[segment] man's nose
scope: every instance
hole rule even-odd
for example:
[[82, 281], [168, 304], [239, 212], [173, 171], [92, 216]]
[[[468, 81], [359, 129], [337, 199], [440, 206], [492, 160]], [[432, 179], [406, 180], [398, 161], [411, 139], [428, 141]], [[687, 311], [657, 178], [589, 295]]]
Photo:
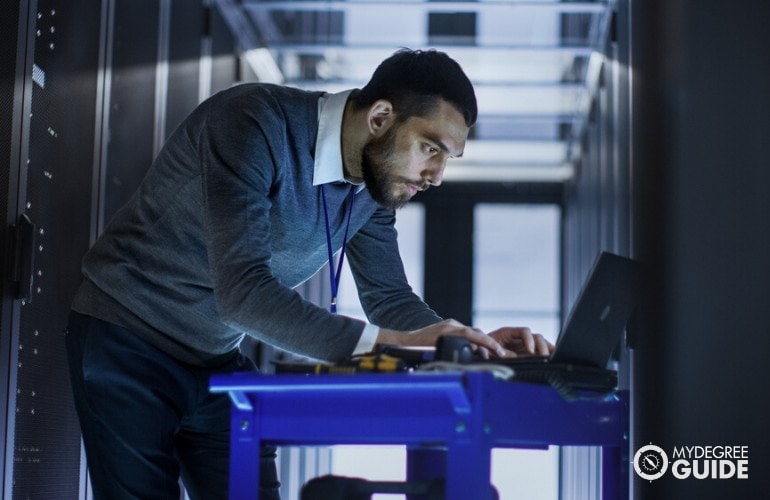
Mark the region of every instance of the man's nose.
[[443, 160], [439, 165], [433, 168], [429, 169], [424, 172], [423, 179], [431, 186], [438, 186], [442, 184], [445, 169], [446, 167], [446, 160]]

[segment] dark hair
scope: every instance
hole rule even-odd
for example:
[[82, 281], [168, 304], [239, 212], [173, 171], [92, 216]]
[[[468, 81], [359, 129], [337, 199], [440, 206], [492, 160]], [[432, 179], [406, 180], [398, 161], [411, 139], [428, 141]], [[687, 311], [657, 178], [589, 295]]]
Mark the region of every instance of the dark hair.
[[397, 51], [379, 65], [366, 85], [350, 97], [358, 107], [369, 107], [379, 99], [386, 99], [392, 103], [399, 120], [403, 121], [412, 116], [428, 116], [435, 108], [441, 98], [455, 107], [464, 117], [466, 125], [470, 127], [477, 121], [477, 105], [473, 86], [459, 64], [445, 53], [434, 50], [413, 50], [404, 48]]

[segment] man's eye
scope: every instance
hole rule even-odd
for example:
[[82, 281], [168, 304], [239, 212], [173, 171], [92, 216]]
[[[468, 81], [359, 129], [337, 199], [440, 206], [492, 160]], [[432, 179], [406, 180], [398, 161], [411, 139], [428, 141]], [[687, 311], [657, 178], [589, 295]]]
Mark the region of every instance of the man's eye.
[[429, 145], [425, 145], [424, 148], [426, 154], [434, 154], [438, 152], [438, 148]]

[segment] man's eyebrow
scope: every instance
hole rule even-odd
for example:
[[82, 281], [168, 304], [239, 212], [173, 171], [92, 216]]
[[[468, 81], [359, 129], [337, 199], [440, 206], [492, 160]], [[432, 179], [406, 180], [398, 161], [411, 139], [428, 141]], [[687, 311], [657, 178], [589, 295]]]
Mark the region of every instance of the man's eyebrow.
[[448, 146], [438, 137], [431, 134], [426, 134], [425, 136], [428, 141], [432, 142], [437, 145], [439, 149], [446, 153], [452, 158], [459, 158], [463, 156], [464, 152], [462, 150], [459, 154], [453, 155], [451, 153]]

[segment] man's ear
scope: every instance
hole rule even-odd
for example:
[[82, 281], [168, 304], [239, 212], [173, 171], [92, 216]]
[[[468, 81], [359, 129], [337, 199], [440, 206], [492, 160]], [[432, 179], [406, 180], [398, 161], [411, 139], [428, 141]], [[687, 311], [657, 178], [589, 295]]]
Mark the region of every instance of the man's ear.
[[383, 99], [379, 99], [372, 104], [367, 114], [367, 125], [370, 133], [375, 136], [378, 137], [385, 133], [395, 121], [395, 116], [392, 103], [390, 101]]

